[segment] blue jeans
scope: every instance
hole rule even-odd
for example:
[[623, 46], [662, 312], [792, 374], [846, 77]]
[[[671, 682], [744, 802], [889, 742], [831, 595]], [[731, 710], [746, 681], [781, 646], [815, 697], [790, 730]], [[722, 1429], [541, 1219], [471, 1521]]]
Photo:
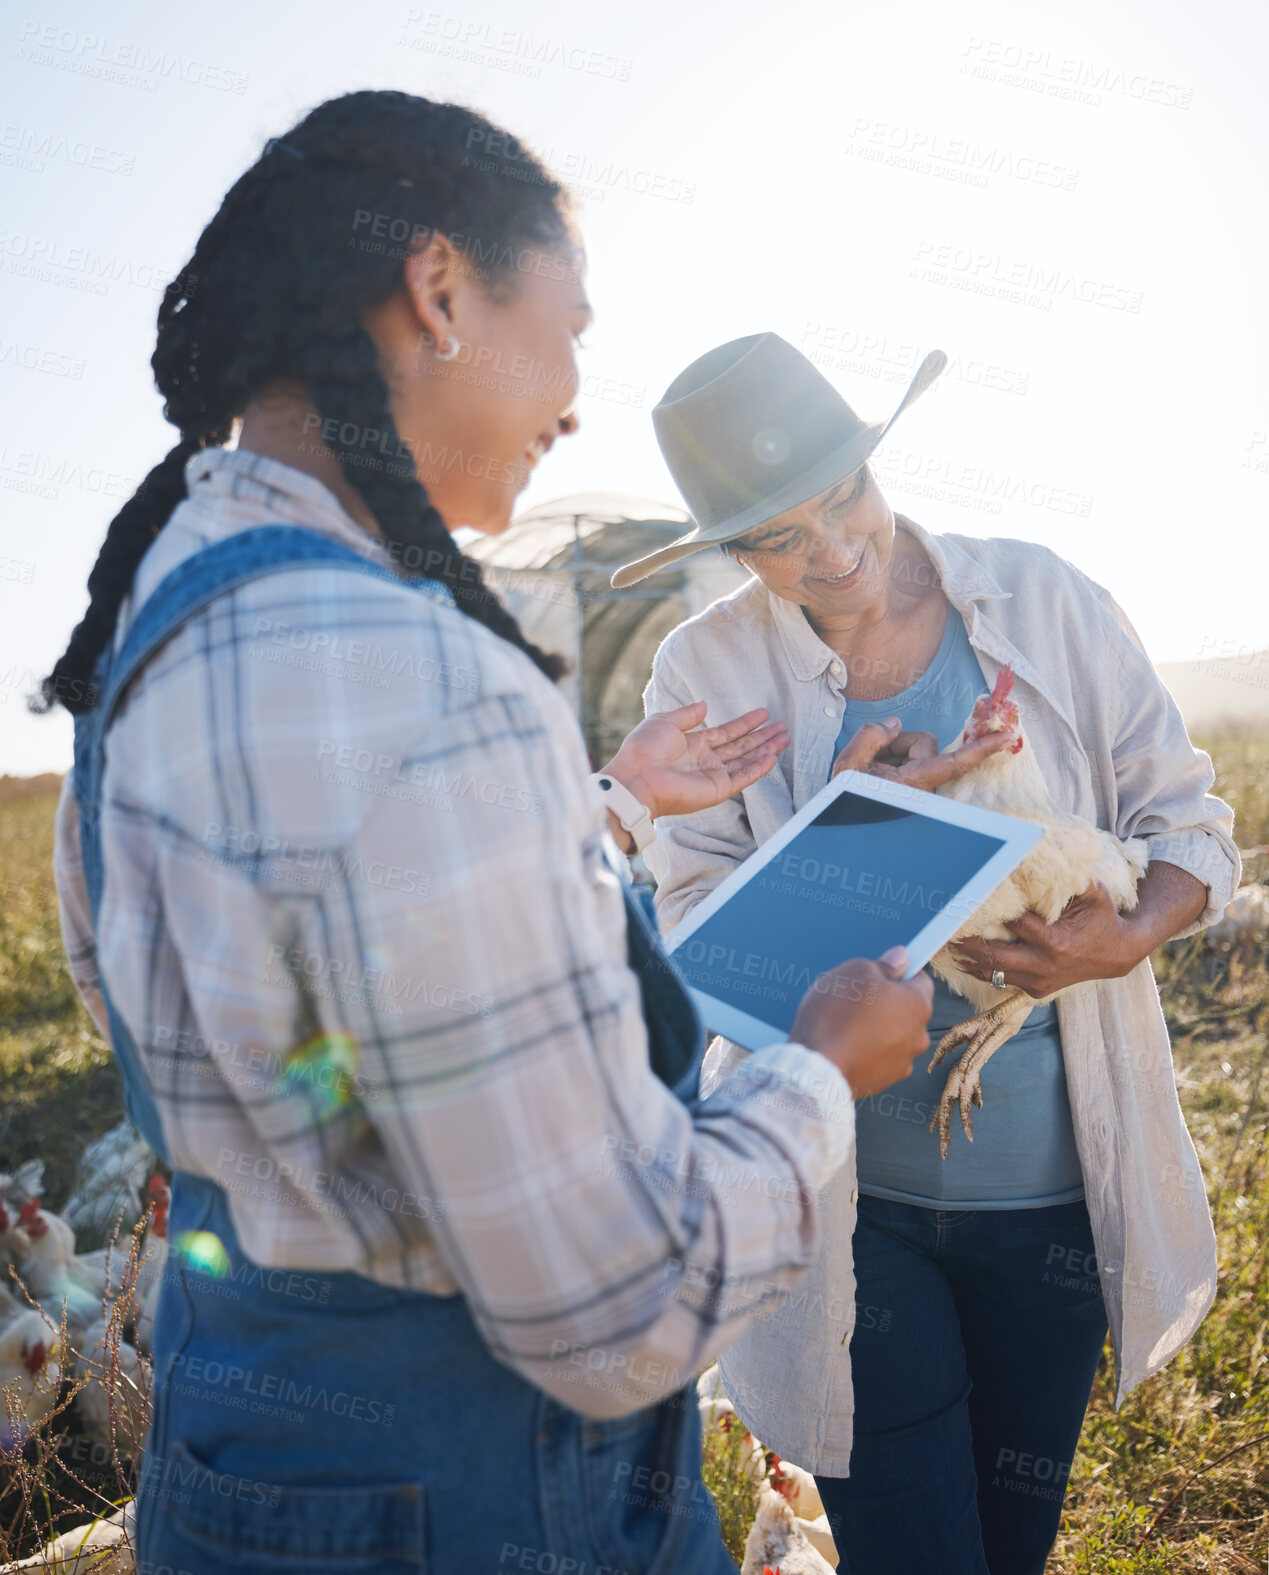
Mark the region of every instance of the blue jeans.
[[993, 1211], [943, 1211], [860, 1196], [854, 1246], [858, 1312], [851, 1347], [856, 1412], [850, 1478], [816, 1478], [840, 1555], [839, 1575], [1041, 1575], [1058, 1528], [1065, 1487], [1107, 1327], [1085, 1202], [1042, 1208]]

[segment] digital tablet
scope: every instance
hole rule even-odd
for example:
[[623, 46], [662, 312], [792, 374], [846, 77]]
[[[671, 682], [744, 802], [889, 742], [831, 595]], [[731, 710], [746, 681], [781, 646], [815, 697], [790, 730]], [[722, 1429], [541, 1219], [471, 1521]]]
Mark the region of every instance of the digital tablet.
[[908, 948], [910, 978], [958, 931], [979, 905], [1007, 878], [1045, 834], [1040, 826], [856, 771], [843, 771], [694, 908], [663, 940], [685, 977], [708, 1028], [753, 1051], [788, 1041], [800, 1001], [816, 978], [850, 957], [876, 958], [896, 944]]

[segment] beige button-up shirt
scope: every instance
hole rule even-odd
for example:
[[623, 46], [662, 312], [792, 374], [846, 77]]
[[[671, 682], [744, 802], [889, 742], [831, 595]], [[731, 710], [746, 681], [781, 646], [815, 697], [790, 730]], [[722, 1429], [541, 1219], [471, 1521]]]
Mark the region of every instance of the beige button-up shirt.
[[[902, 518], [929, 554], [949, 600], [963, 618], [988, 688], [1002, 665], [1012, 664], [1025, 732], [1057, 803], [1121, 837], [1146, 837], [1153, 857], [1189, 870], [1208, 887], [1208, 906], [1192, 930], [1215, 920], [1237, 888], [1240, 868], [1229, 807], [1209, 793], [1215, 779], [1209, 756], [1192, 748], [1180, 715], [1124, 614], [1107, 592], [1049, 549], [1022, 541], [935, 535]], [[1148, 960], [1125, 978], [1085, 982], [1057, 1001], [1071, 1107], [1116, 1363], [1118, 1404], [1186, 1344], [1211, 1304], [1216, 1284], [1215, 1242], [1201, 1169], [1179, 1107], [1167, 1031]], [[645, 859], [657, 879], [659, 921], [667, 931], [823, 786], [829, 776], [850, 679], [844, 663], [814, 632], [799, 607], [771, 595], [756, 578], [674, 630], [660, 647], [644, 700], [649, 713], [704, 698], [712, 721], [761, 705], [790, 727], [791, 743], [768, 776], [720, 806], [689, 816], [664, 818]], [[853, 1407], [848, 1348], [856, 1313], [851, 1249], [857, 1193], [853, 1153], [822, 1194], [824, 1246], [814, 1267], [770, 1315], [750, 1325], [719, 1361], [723, 1379], [740, 1415], [765, 1444], [812, 1471], [846, 1475], [851, 1448]], [[747, 1054], [721, 1038], [711, 1047], [704, 1074], [706, 1092]]]

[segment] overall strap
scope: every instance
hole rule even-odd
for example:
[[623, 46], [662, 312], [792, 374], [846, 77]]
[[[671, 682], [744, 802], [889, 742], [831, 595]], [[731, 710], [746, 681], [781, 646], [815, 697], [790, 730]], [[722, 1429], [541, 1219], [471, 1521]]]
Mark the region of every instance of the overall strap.
[[[98, 922], [105, 876], [100, 837], [101, 792], [106, 758], [106, 732], [123, 693], [150, 657], [196, 613], [223, 594], [264, 575], [298, 568], [337, 565], [430, 594], [453, 605], [448, 589], [429, 581], [416, 588], [347, 546], [305, 528], [285, 525], [269, 525], [241, 531], [194, 553], [164, 577], [137, 612], [117, 651], [109, 644], [96, 665], [99, 699], [90, 711], [75, 717], [75, 755], [71, 785], [79, 812], [84, 877], [94, 932]], [[113, 1002], [104, 976], [99, 981], [114, 1050], [123, 1081], [125, 1109], [136, 1128], [155, 1151], [167, 1162], [165, 1138], [152, 1087], [129, 1031]]]
[[197, 612], [222, 595], [264, 575], [308, 567], [344, 566], [408, 589], [430, 593], [452, 605], [453, 599], [447, 588], [431, 581], [413, 585], [349, 547], [303, 527], [267, 524], [238, 532], [191, 555], [166, 575], [138, 611], [111, 665], [105, 691], [99, 703], [101, 729], [107, 729], [123, 692], [151, 655]]
[[622, 879], [627, 925], [627, 961], [640, 983], [642, 1011], [647, 1029], [649, 1062], [655, 1074], [666, 1084], [681, 1102], [690, 1105], [698, 1099], [701, 1069], [707, 1042], [700, 1016], [676, 963], [663, 949], [650, 893], [644, 887], [633, 887]]

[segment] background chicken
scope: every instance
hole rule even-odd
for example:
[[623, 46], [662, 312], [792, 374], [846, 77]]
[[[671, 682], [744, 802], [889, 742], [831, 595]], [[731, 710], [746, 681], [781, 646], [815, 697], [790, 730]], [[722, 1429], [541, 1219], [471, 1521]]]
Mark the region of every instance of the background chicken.
[[1000, 670], [992, 691], [975, 702], [960, 743], [1009, 729], [1018, 736], [1014, 747], [998, 751], [968, 773], [936, 790], [944, 796], [1041, 825], [1046, 834], [1009, 878], [975, 912], [930, 963], [931, 970], [975, 1007], [978, 1013], [944, 1035], [929, 1065], [932, 1071], [958, 1044], [966, 1047], [950, 1074], [931, 1128], [938, 1124], [942, 1155], [948, 1153], [952, 1107], [958, 1103], [966, 1135], [972, 1140], [972, 1105], [982, 1106], [981, 1071], [992, 1055], [1016, 1033], [1039, 1000], [1018, 989], [1001, 990], [961, 969], [951, 955], [958, 941], [971, 936], [1010, 942], [1016, 938], [1005, 924], [1031, 909], [1048, 925], [1056, 921], [1071, 900], [1097, 882], [1105, 887], [1118, 911], [1130, 911], [1137, 906], [1137, 886], [1149, 862], [1144, 839], [1121, 840], [1056, 805], [1021, 728], [1019, 710], [1012, 696], [1014, 673], [1008, 665]]
[[0, 1330], [0, 1457], [19, 1447], [25, 1435], [45, 1418], [56, 1402], [62, 1370], [59, 1332], [46, 1315], [38, 1309], [26, 1308], [10, 1315]]
[[741, 1575], [833, 1575], [834, 1565], [826, 1560], [807, 1537], [795, 1512], [782, 1494], [769, 1485], [764, 1485], [759, 1492], [756, 1517], [746, 1539]]
[[10, 1210], [0, 1198], [0, 1209], [9, 1223], [4, 1238], [28, 1297], [39, 1303], [54, 1321], [59, 1323], [64, 1306], [68, 1325], [79, 1333], [99, 1314], [106, 1281], [100, 1267], [76, 1255], [74, 1231], [57, 1215], [41, 1208], [38, 1196], [24, 1202], [13, 1223]]

